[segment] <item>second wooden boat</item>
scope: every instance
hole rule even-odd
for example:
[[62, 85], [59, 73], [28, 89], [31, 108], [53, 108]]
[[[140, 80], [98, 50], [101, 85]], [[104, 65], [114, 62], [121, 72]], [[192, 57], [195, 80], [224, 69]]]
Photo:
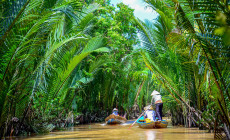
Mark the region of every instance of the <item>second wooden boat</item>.
[[128, 120], [126, 118], [112, 114], [105, 119], [105, 120], [107, 124], [119, 124], [124, 123]]

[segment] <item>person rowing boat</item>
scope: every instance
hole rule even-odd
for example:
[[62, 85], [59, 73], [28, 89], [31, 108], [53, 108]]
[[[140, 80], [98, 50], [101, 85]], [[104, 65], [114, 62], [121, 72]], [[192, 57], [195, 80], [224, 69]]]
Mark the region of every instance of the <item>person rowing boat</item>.
[[112, 114], [117, 115], [119, 116], [118, 111], [118, 109], [116, 108], [114, 108]]
[[158, 91], [154, 90], [151, 95], [152, 96], [151, 105], [155, 105], [156, 109], [156, 116], [158, 119], [158, 121], [162, 121], [162, 112], [163, 106], [162, 97]]

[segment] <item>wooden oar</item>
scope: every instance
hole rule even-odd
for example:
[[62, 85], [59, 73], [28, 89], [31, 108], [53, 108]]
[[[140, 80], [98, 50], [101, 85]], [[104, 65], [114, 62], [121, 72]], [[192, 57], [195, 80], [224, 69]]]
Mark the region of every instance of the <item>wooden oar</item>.
[[151, 105], [138, 117], [137, 120], [128, 128], [130, 129], [138, 120], [147, 110], [151, 107]]

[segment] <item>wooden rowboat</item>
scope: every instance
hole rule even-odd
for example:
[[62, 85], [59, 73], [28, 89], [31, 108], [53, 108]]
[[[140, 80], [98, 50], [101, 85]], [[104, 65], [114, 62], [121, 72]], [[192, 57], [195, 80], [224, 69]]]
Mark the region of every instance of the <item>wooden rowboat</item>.
[[108, 124], [117, 124], [126, 123], [124, 121], [117, 119], [109, 119], [109, 120], [105, 122]]
[[126, 118], [112, 114], [105, 119], [105, 120], [107, 124], [119, 124], [124, 123], [128, 120]]
[[140, 120], [136, 123], [138, 124], [140, 128], [151, 129], [155, 128], [155, 122], [154, 121], [148, 122]]
[[150, 129], [157, 128], [167, 128], [168, 122], [164, 120], [162, 121], [155, 121], [157, 122], [152, 121], [150, 122], [146, 122], [143, 117], [141, 118], [137, 121], [137, 125], [138, 124], [140, 128], [146, 128]]
[[168, 124], [168, 122], [166, 121], [162, 121], [158, 122], [155, 122], [155, 127], [158, 128], [167, 128]]

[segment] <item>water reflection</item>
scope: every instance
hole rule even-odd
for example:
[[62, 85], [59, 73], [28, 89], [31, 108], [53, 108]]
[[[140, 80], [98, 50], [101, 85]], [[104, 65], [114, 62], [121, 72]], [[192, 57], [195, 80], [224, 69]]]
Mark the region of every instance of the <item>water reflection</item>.
[[156, 132], [152, 130], [147, 130], [145, 131], [146, 139], [147, 140], [152, 140], [156, 139]]

